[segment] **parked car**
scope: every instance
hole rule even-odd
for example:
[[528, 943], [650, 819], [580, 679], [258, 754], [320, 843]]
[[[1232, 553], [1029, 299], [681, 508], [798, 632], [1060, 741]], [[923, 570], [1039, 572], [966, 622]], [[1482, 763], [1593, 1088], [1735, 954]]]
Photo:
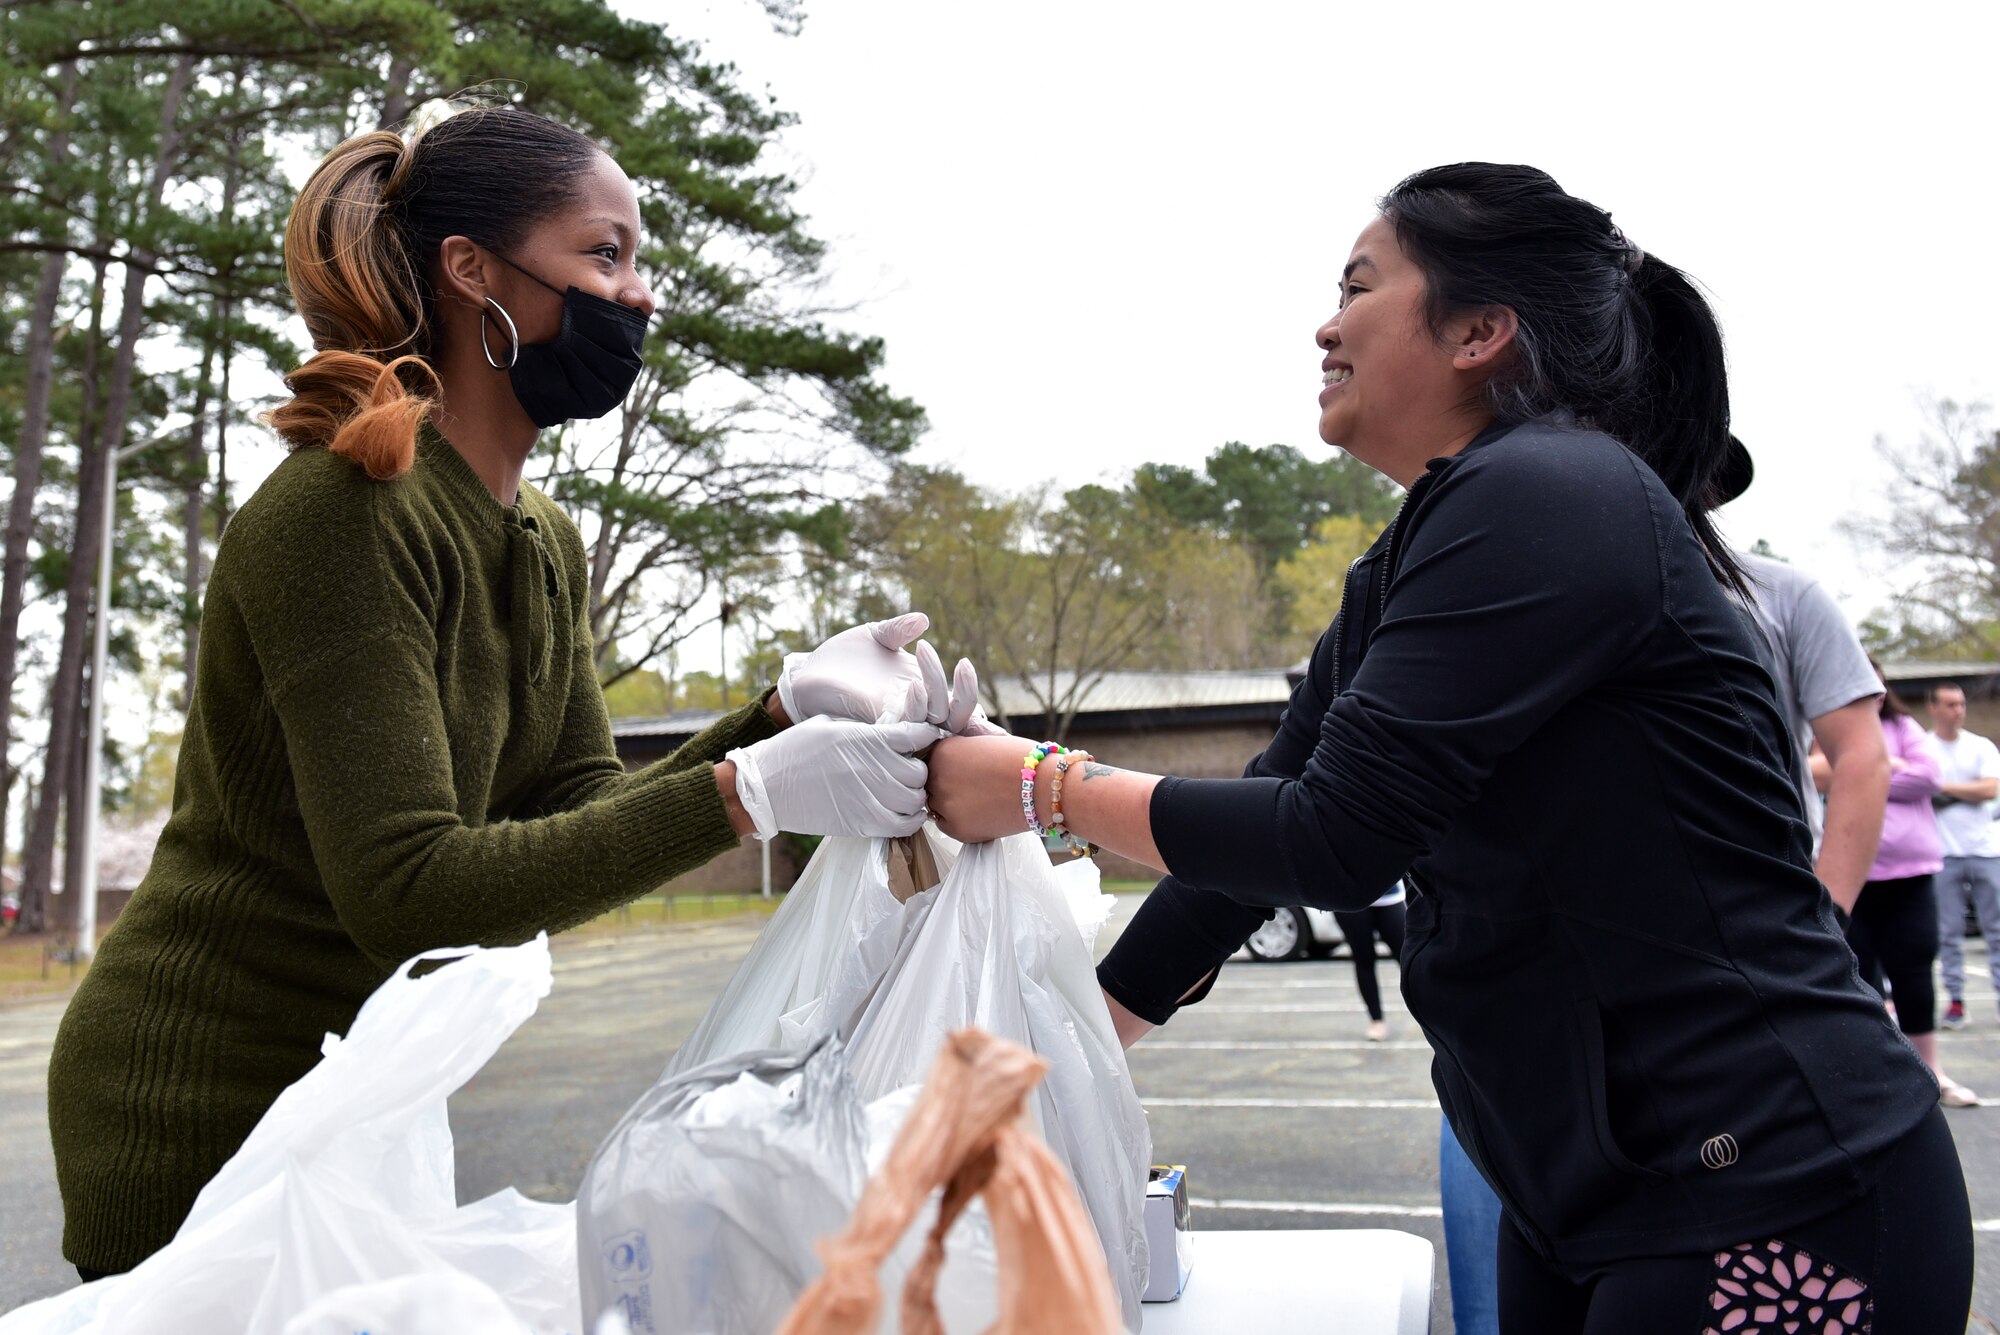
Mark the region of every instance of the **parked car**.
[[1270, 920], [1246, 941], [1246, 948], [1253, 959], [1268, 962], [1327, 956], [1346, 943], [1332, 912], [1323, 909], [1291, 907], [1277, 909]]

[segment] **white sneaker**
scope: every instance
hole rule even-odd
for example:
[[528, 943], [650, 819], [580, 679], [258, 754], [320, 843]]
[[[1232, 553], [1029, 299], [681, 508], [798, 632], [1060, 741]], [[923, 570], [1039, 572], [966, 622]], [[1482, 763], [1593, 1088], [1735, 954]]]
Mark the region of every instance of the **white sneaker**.
[[1947, 1078], [1940, 1078], [1940, 1102], [1944, 1107], [1959, 1108], [1981, 1106], [1981, 1099], [1970, 1089]]
[[1380, 1042], [1386, 1039], [1388, 1032], [1385, 1021], [1373, 1020], [1368, 1025], [1366, 1031], [1366, 1039], [1371, 1042]]

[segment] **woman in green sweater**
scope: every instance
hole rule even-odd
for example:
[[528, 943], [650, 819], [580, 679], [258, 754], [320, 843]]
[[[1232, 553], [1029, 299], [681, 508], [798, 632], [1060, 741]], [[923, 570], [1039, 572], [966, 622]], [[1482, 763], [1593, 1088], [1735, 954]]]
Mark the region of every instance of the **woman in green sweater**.
[[629, 775], [616, 758], [593, 662], [586, 555], [575, 524], [520, 476], [540, 428], [610, 412], [631, 388], [653, 299], [634, 268], [640, 216], [631, 182], [590, 140], [519, 109], [472, 109], [437, 117], [419, 134], [367, 133], [337, 146], [304, 187], [286, 230], [287, 278], [317, 352], [286, 380], [295, 397], [270, 416], [293, 452], [232, 520], [213, 567], [171, 815], [147, 875], [67, 1011], [50, 1062], [48, 1103], [65, 1217], [64, 1255], [87, 1277], [129, 1270], [170, 1240], [201, 1190], [279, 1094], [317, 1062], [322, 1035], [346, 1030], [361, 1004], [401, 961], [434, 946], [514, 943], [586, 921], [733, 847], [748, 832], [908, 834], [923, 820], [924, 766], [910, 755], [943, 734], [929, 723], [876, 726], [882, 712], [946, 721], [950, 695], [934, 662], [902, 651], [924, 628], [920, 615], [847, 632], [789, 665], [776, 693], [726, 716], [667, 760]]

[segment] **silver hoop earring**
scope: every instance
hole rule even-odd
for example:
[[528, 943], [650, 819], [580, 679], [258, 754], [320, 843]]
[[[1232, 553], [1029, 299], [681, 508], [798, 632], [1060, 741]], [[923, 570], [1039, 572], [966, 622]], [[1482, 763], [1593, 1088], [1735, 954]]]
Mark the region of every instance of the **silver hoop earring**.
[[494, 298], [488, 296], [483, 299], [505, 324], [510, 350], [508, 360], [503, 364], [495, 360], [486, 339], [487, 313], [482, 309], [481, 340], [482, 351], [490, 367], [496, 370], [509, 370], [518, 360], [520, 344], [517, 328], [508, 313]]

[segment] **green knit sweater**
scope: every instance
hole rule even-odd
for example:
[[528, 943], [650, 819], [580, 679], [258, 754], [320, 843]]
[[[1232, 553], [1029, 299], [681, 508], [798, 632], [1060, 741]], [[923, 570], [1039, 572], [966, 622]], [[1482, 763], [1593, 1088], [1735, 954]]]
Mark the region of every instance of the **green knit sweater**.
[[317, 448], [292, 453], [233, 519], [216, 557], [202, 618], [201, 655], [178, 765], [173, 807], [146, 878], [108, 936], [63, 1019], [49, 1069], [48, 1106], [65, 1215], [64, 1253], [74, 1265], [113, 1273], [131, 1268], [171, 1239], [199, 1193], [281, 1091], [316, 1063], [323, 1033], [344, 1033], [363, 1002], [402, 960], [436, 946], [512, 944], [589, 920], [736, 845], [709, 761], [773, 732], [762, 705], [745, 706], [654, 767], [628, 775], [615, 756], [587, 624], [587, 558], [575, 525], [547, 498], [524, 484], [516, 507], [501, 506], [451, 445], [427, 430], [410, 474], [376, 483], [347, 461]]

